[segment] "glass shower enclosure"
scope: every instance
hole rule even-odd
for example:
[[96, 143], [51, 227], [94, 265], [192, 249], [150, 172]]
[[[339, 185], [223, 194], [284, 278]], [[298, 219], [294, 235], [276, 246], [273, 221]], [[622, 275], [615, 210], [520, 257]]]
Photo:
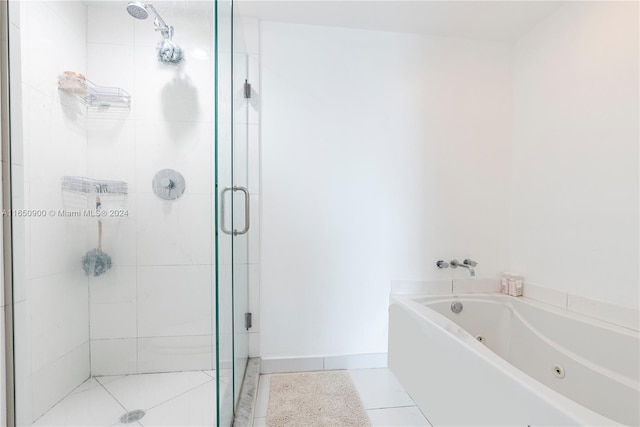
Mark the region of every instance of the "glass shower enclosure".
[[9, 57], [8, 91], [11, 141], [3, 141], [11, 180], [5, 183], [5, 229], [9, 239], [11, 293], [9, 333], [12, 337], [13, 371], [9, 425], [212, 425], [231, 426], [249, 354], [244, 314], [248, 312], [247, 238], [251, 231], [245, 150], [236, 146], [235, 133], [242, 133], [242, 82], [234, 82], [234, 18], [232, 1], [48, 1], [8, 1], [7, 21]]

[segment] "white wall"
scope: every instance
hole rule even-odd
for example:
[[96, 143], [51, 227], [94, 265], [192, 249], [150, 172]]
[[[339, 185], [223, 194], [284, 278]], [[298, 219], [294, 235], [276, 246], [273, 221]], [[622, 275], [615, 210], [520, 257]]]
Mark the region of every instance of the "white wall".
[[[153, 3], [163, 16], [175, 29], [174, 41], [186, 49], [185, 61], [179, 66], [158, 63], [155, 47], [161, 36], [154, 29], [152, 20], [137, 20], [128, 15], [123, 4], [112, 5], [107, 2], [91, 2], [88, 9], [88, 77], [100, 85], [122, 87], [132, 95], [132, 109], [127, 112], [91, 113], [88, 122], [88, 173], [95, 178], [128, 181], [129, 193], [125, 206], [130, 212], [129, 218], [106, 221], [104, 227], [104, 250], [112, 255], [114, 269], [101, 277], [90, 279], [91, 369], [92, 375], [105, 375], [207, 369], [213, 369], [215, 357], [213, 259], [213, 47], [212, 6], [191, 4], [186, 8], [168, 1]], [[185, 177], [186, 191], [179, 200], [165, 202], [153, 193], [151, 183], [155, 172], [167, 168], [176, 169]], [[107, 199], [103, 207], [110, 207]]]
[[478, 277], [496, 277], [508, 264], [509, 158], [512, 89], [511, 51], [506, 44], [410, 35], [263, 22], [261, 28], [262, 118], [261, 163], [261, 353], [263, 357], [302, 356], [386, 352], [388, 293], [392, 279], [434, 280], [469, 277], [466, 269], [438, 271], [436, 260], [469, 257], [478, 261]]
[[519, 41], [515, 47], [515, 104], [511, 199], [511, 268], [525, 274], [528, 281], [547, 287], [607, 302], [640, 308], [638, 228], [639, 209], [638, 165], [639, 117], [638, 99], [639, 53], [638, 2], [576, 2], [564, 6]]

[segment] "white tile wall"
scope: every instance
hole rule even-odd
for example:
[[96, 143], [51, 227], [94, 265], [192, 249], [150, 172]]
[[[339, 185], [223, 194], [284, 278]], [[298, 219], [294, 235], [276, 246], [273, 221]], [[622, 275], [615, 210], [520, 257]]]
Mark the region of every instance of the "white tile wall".
[[151, 338], [138, 338], [138, 372], [163, 372], [197, 370], [209, 370], [213, 369], [212, 360], [213, 344], [212, 335], [204, 335], [200, 336], [163, 337]]
[[[213, 217], [213, 79], [212, 10], [191, 9], [160, 1], [154, 5], [175, 28], [174, 41], [185, 48], [185, 61], [177, 67], [158, 63], [155, 48], [160, 37], [153, 29], [152, 20], [139, 21], [128, 16], [123, 6], [97, 2], [88, 6], [88, 72], [103, 85], [122, 87], [132, 95], [132, 109], [125, 114], [93, 115], [89, 118], [88, 170], [99, 178], [125, 180], [130, 185], [126, 206], [130, 214], [127, 219], [104, 223], [104, 245], [112, 254], [115, 267], [102, 286], [95, 280], [91, 280], [91, 331], [94, 374], [165, 371], [213, 367], [213, 239], [212, 235]], [[151, 182], [156, 172], [166, 168], [176, 169], [185, 177], [186, 191], [179, 200], [163, 201], [153, 194]]]
[[134, 37], [134, 19], [122, 19], [127, 17], [121, 5], [115, 6], [104, 3], [96, 2], [88, 8], [87, 35], [87, 42], [92, 43], [130, 45]]
[[124, 118], [114, 118], [110, 116], [102, 116], [93, 113], [88, 120], [88, 137], [91, 144], [88, 153], [88, 164], [87, 168], [96, 179], [105, 179], [123, 181], [127, 182], [130, 196], [136, 193], [135, 155], [136, 151], [135, 136], [135, 122], [128, 116]]
[[138, 270], [138, 292], [137, 296], [138, 312], [138, 337], [168, 337], [211, 334], [213, 326], [211, 302], [212, 282], [210, 266], [162, 266], [144, 267], [140, 266]]
[[39, 370], [34, 370], [33, 375], [32, 401], [34, 418], [37, 418], [89, 377], [90, 368], [89, 353], [89, 342], [88, 340], [58, 359]]
[[212, 219], [211, 206], [211, 196], [203, 194], [186, 194], [176, 201], [163, 201], [153, 194], [139, 194], [137, 200], [138, 217], [137, 222], [137, 255], [138, 265], [202, 265], [211, 264], [211, 223]]
[[89, 339], [89, 326], [88, 293], [87, 281], [81, 270], [73, 273], [65, 273], [41, 277], [30, 281], [32, 356], [31, 365], [34, 372], [45, 368]]
[[185, 177], [187, 194], [210, 194], [212, 189], [212, 164], [205, 159], [211, 159], [212, 151], [212, 127], [210, 123], [203, 122], [167, 121], [163, 117], [153, 120], [136, 120], [135, 128], [136, 136], [136, 173], [137, 191], [141, 193], [152, 193], [151, 180], [157, 171], [166, 168], [176, 169]]
[[137, 373], [137, 338], [111, 339], [91, 339], [91, 376], [132, 374]]

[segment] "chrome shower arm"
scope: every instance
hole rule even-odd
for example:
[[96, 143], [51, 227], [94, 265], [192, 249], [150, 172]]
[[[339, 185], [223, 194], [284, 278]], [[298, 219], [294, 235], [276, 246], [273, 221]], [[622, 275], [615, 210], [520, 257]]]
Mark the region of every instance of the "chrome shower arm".
[[151, 11], [155, 16], [154, 25], [156, 31], [160, 31], [165, 39], [171, 39], [173, 35], [173, 27], [167, 24], [157, 11], [153, 5], [149, 3], [145, 4], [145, 8]]

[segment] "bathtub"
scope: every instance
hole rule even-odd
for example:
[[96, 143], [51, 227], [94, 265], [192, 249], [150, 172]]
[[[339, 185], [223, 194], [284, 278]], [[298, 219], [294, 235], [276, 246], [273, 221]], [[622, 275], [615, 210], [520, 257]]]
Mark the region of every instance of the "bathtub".
[[[638, 332], [523, 298], [516, 298], [498, 294], [472, 294], [455, 296], [393, 296], [389, 310], [389, 367], [431, 423], [435, 426], [447, 425], [468, 426], [484, 425], [547, 426], [581, 425], [640, 425], [640, 336]], [[452, 302], [462, 302], [462, 310], [458, 315], [452, 311]]]

